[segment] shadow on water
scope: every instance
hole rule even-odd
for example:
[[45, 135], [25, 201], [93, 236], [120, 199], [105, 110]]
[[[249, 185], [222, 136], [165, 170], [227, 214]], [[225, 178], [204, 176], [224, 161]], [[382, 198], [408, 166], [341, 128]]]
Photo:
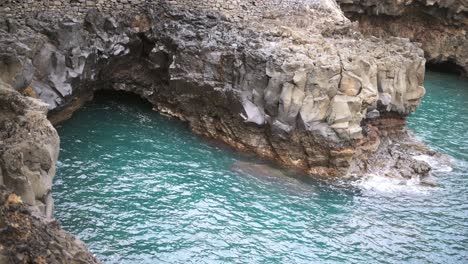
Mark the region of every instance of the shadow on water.
[[450, 155], [457, 159], [468, 161], [468, 145], [466, 141], [468, 137], [468, 131], [465, 126], [468, 122], [468, 79], [459, 78], [453, 74], [447, 74], [439, 72], [429, 71], [426, 74], [425, 84], [426, 94], [416, 112], [409, 117], [408, 122], [408, 127], [415, 132], [417, 136], [437, 150]]
[[315, 178], [295, 171], [279, 167], [267, 161], [249, 159], [249, 161], [243, 160], [234, 161], [230, 169], [235, 172], [240, 176], [248, 180], [256, 182], [263, 185], [268, 186], [276, 191], [289, 195], [295, 195], [303, 197], [320, 196], [320, 195], [341, 197], [347, 200], [352, 199], [352, 196], [360, 194], [360, 189], [351, 184], [353, 183], [345, 180], [333, 179]]

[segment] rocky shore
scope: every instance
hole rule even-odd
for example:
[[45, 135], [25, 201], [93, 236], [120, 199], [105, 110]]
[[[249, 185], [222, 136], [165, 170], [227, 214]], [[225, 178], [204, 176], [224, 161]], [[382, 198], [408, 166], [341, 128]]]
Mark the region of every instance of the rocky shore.
[[[12, 208], [3, 200], [1, 228], [12, 231], [9, 216], [20, 214], [26, 220], [48, 230], [46, 219], [52, 217], [53, 203], [50, 193], [58, 155], [59, 141], [56, 131], [45, 117], [48, 110], [51, 123], [57, 123], [67, 119], [100, 89], [121, 90], [136, 93], [153, 104], [155, 110], [186, 121], [194, 133], [221, 141], [241, 151], [246, 151], [317, 177], [348, 177], [373, 173], [383, 173], [391, 177], [411, 178], [429, 176], [430, 168], [426, 163], [412, 158], [416, 154], [433, 154], [414, 142], [405, 129], [406, 117], [416, 109], [425, 92], [423, 85], [425, 66], [424, 51], [407, 39], [392, 37], [384, 39], [363, 36], [340, 10], [334, 1], [305, 1], [303, 7], [272, 11], [241, 19], [219, 11], [190, 9], [163, 3], [141, 3], [129, 9], [107, 10], [92, 8], [77, 16], [60, 9], [23, 12], [0, 19], [0, 126], [0, 184], [5, 186], [1, 197], [12, 197], [8, 192], [13, 191], [20, 197], [22, 206]], [[62, 258], [80, 263], [74, 258], [86, 258], [85, 264], [96, 260], [88, 253], [82, 253], [80, 244], [66, 235], [70, 251], [61, 251]], [[0, 256], [20, 263], [26, 257], [17, 255], [19, 244], [14, 240], [0, 241]], [[29, 249], [26, 262], [34, 262], [37, 257], [46, 258], [44, 263], [53, 263], [54, 255]]]
[[2, 45], [11, 50], [5, 72], [13, 73], [4, 80], [21, 92], [26, 90], [49, 105], [52, 121], [56, 122], [65, 119], [98, 89], [126, 90], [140, 95], [154, 105], [155, 110], [186, 120], [195, 133], [220, 140], [238, 149], [256, 153], [261, 156], [315, 175], [330, 176], [345, 176], [355, 161], [355, 155], [373, 142], [365, 133], [374, 133], [365, 121], [390, 116], [404, 124], [406, 116], [416, 109], [424, 93], [423, 83], [425, 61], [421, 50], [407, 40], [395, 38], [385, 41], [374, 38], [365, 38], [352, 28], [352, 24], [336, 9], [306, 9], [301, 13], [258, 21], [250, 26], [225, 20], [207, 13], [198, 13], [158, 6], [153, 9], [114, 16], [91, 10], [81, 22], [69, 18], [57, 18], [42, 12], [34, 19], [28, 19], [25, 26], [17, 25], [14, 34], [4, 33]]
[[98, 262], [82, 242], [60, 228], [56, 221], [52, 220], [53, 202], [51, 194], [52, 182], [59, 150], [59, 139], [57, 133], [46, 117], [48, 105], [39, 100], [24, 96], [13, 90], [9, 86], [0, 83], [0, 228], [0, 263], [94, 263]]
[[428, 63], [443, 70], [455, 72], [468, 77], [468, 2], [464, 0], [430, 0], [417, 0], [405, 1], [387, 0], [383, 1], [375, 0], [338, 0], [342, 9], [349, 18], [359, 22], [359, 29], [365, 35], [371, 35], [383, 38], [394, 36], [408, 38], [412, 41], [421, 43]]

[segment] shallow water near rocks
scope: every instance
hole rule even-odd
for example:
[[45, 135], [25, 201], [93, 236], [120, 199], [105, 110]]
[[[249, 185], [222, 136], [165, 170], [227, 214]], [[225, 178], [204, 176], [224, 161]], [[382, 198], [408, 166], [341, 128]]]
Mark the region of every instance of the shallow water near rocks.
[[328, 183], [310, 179], [286, 177], [282, 171], [263, 167], [259, 168], [249, 164], [253, 159], [230, 151], [223, 147], [211, 144], [192, 134], [182, 122], [162, 116], [152, 111], [150, 106], [137, 98], [126, 96], [99, 96], [58, 128], [61, 139], [61, 151], [53, 193], [56, 206], [55, 215], [65, 229], [80, 237], [104, 263], [361, 263], [468, 263], [468, 94], [468, 82], [450, 75], [428, 72], [426, 83], [427, 94], [419, 110], [409, 121], [409, 126], [419, 138], [438, 150], [451, 155], [456, 159], [453, 170], [437, 168], [438, 187], [426, 187], [409, 183], [402, 185], [377, 176], [350, 184]]

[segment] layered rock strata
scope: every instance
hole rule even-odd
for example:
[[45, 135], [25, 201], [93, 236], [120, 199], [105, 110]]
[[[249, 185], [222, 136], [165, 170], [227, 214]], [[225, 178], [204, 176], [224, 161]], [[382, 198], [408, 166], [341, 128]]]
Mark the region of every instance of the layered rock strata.
[[[468, 2], [465, 0], [419, 0], [403, 1], [387, 0], [383, 1], [373, 0], [338, 0], [343, 10], [348, 17], [359, 22], [359, 27], [361, 32], [366, 35], [372, 35], [380, 37], [396, 36], [408, 38], [412, 41], [421, 43], [427, 60], [432, 64], [444, 64], [445, 70], [450, 70], [468, 76]], [[450, 64], [455, 65], [451, 67]]]

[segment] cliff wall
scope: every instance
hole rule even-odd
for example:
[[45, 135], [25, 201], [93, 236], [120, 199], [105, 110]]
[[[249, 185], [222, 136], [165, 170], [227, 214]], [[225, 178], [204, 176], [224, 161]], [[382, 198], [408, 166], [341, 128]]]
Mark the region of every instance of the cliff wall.
[[55, 130], [46, 117], [48, 106], [40, 100], [23, 96], [0, 81], [0, 263], [95, 263], [99, 262], [88, 251], [86, 247], [82, 242], [60, 228], [57, 222], [51, 220], [53, 211], [52, 188], [52, 180], [55, 173], [55, 164], [58, 157], [59, 147], [59, 138]]
[[188, 122], [194, 132], [226, 142], [238, 149], [256, 153], [261, 156], [315, 175], [348, 175], [364, 145], [369, 143], [367, 119], [390, 116], [400, 118], [404, 127], [405, 117], [416, 109], [423, 95], [424, 63], [421, 50], [407, 40], [395, 38], [384, 41], [374, 38], [365, 38], [353, 29], [353, 25], [339, 11], [336, 6], [323, 5], [305, 9], [298, 13], [284, 13], [279, 17], [265, 18], [257, 23], [234, 23], [221, 15], [164, 5], [116, 16], [94, 10], [88, 12], [83, 21], [49, 15], [52, 11], [39, 12], [35, 18], [26, 17], [24, 26], [7, 20], [0, 45], [11, 52], [4, 54], [3, 79], [19, 91], [29, 88], [32, 94], [48, 104], [54, 121], [71, 112], [70, 108], [78, 107], [95, 89], [112, 89], [132, 91], [149, 100], [157, 110], [168, 113]]
[[[342, 13], [333, 1], [265, 1], [264, 5], [277, 3], [269, 9], [251, 7], [252, 15], [241, 17], [238, 12], [247, 4], [261, 1], [206, 1], [208, 7], [192, 8], [189, 1], [143, 2], [95, 1], [2, 2], [0, 25], [0, 82], [17, 91], [2, 101], [4, 126], [20, 131], [29, 124], [27, 114], [30, 107], [40, 106], [42, 124], [31, 127], [20, 133], [6, 133], [0, 144], [2, 184], [19, 194], [26, 206], [44, 216], [51, 216], [50, 188], [57, 158], [57, 135], [43, 117], [48, 109], [50, 121], [59, 122], [68, 118], [100, 89], [123, 90], [138, 94], [153, 104], [154, 109], [185, 121], [195, 133], [224, 142], [239, 150], [247, 151], [318, 177], [349, 177], [372, 173], [402, 178], [426, 177], [431, 169], [425, 162], [415, 160], [412, 156], [423, 151], [420, 145], [416, 146], [404, 129], [406, 117], [416, 109], [425, 92], [423, 85], [425, 60], [421, 49], [406, 39], [398, 38], [381, 39], [362, 35]], [[23, 136], [45, 127], [50, 129], [40, 133], [21, 144]], [[228, 2], [235, 7], [227, 10]], [[44, 146], [31, 149], [40, 143]]]
[[[445, 70], [452, 70], [468, 77], [468, 1], [464, 0], [421, 0], [401, 1], [387, 0], [383, 1], [369, 0], [338, 0], [342, 9], [348, 17], [359, 22], [359, 27], [361, 32], [366, 35], [373, 35], [383, 38], [391, 36], [395, 36], [408, 38], [412, 41], [421, 43], [427, 60], [431, 64], [445, 64]], [[451, 64], [458, 66], [447, 68], [446, 66]]]

